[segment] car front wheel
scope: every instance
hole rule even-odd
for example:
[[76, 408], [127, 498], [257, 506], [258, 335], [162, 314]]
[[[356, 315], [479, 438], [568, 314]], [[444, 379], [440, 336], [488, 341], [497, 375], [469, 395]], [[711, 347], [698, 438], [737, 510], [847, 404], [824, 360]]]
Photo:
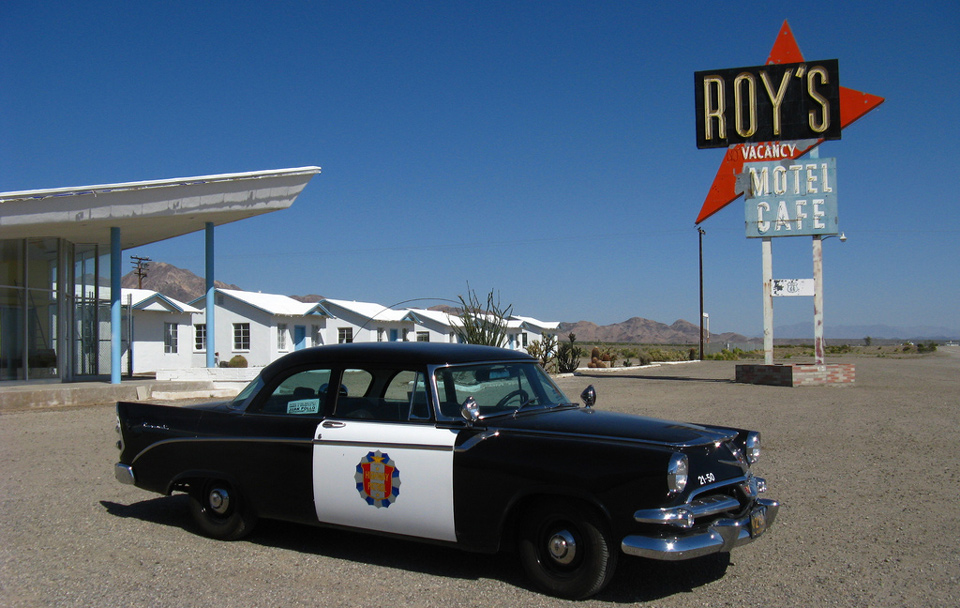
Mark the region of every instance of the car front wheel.
[[239, 491], [231, 484], [222, 480], [204, 480], [190, 494], [191, 515], [204, 535], [221, 540], [236, 540], [248, 535], [256, 522], [256, 516], [247, 507]]
[[519, 554], [524, 569], [535, 584], [549, 594], [570, 599], [582, 599], [593, 595], [605, 587], [612, 577], [616, 566], [617, 554], [612, 545], [605, 523], [596, 510], [587, 505], [565, 500], [545, 500], [537, 503], [527, 510], [522, 522], [519, 543]]

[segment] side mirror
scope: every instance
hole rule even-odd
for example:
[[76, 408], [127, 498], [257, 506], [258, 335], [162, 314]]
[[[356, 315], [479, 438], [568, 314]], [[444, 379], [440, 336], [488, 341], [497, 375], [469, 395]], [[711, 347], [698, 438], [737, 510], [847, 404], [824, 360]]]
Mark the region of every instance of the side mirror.
[[593, 385], [589, 385], [581, 394], [580, 397], [584, 404], [585, 408], [592, 408], [596, 401], [596, 391]]
[[460, 412], [462, 417], [471, 425], [479, 419], [479, 405], [471, 395], [462, 404]]

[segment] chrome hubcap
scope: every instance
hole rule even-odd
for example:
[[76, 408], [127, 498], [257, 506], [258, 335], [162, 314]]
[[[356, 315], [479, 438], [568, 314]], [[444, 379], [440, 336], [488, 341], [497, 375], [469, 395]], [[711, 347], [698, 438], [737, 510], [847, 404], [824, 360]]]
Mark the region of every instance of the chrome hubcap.
[[211, 510], [218, 514], [222, 515], [226, 513], [229, 507], [230, 499], [227, 491], [223, 489], [218, 488], [210, 491], [208, 502]]
[[547, 547], [550, 555], [553, 560], [560, 564], [567, 565], [571, 563], [576, 556], [576, 543], [572, 534], [567, 530], [559, 530], [548, 540]]

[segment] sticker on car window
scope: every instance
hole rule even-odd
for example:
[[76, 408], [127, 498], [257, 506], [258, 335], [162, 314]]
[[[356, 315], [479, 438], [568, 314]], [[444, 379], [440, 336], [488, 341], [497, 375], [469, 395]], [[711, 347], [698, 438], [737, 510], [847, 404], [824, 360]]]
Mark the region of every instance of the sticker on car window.
[[290, 401], [287, 405], [287, 414], [301, 415], [306, 414], [317, 414], [319, 411], [319, 398], [314, 398], [312, 399], [305, 399]]

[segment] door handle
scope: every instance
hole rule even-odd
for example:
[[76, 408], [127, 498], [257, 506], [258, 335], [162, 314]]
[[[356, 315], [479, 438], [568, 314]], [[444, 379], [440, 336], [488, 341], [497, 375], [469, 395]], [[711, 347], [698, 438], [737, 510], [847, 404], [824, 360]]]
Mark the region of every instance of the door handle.
[[336, 421], [325, 421], [321, 424], [322, 428], [342, 428], [346, 426], [346, 424], [342, 422]]

